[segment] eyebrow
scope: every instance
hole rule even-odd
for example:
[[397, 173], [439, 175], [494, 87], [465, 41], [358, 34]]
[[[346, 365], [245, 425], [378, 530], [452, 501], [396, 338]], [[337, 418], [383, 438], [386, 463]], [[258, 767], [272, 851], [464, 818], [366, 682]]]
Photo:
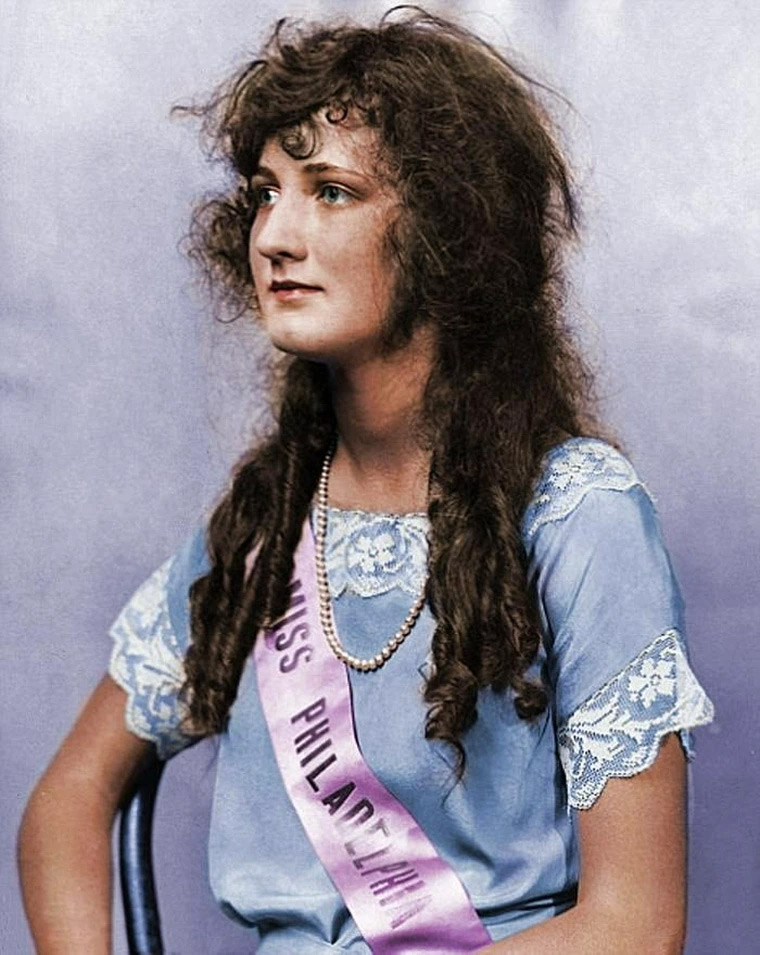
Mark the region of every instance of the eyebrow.
[[[356, 176], [370, 182], [370, 177], [360, 171], [323, 162], [308, 163], [302, 167], [304, 172], [311, 175], [329, 172], [342, 173]], [[255, 171], [254, 176], [263, 176], [277, 179], [275, 172], [266, 166], [260, 164]]]

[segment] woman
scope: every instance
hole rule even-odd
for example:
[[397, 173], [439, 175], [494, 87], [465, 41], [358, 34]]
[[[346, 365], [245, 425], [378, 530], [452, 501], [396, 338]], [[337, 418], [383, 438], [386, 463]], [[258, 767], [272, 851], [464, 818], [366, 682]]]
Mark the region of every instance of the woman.
[[211, 886], [225, 910], [259, 930], [261, 953], [369, 952], [679, 952], [684, 934], [684, 769], [688, 727], [709, 722], [712, 708], [686, 663], [680, 600], [649, 495], [626, 458], [602, 437], [592, 411], [591, 380], [562, 323], [561, 253], [577, 226], [567, 168], [530, 81], [476, 36], [419, 12], [368, 27], [278, 28], [261, 58], [244, 69], [198, 114], [237, 178], [232, 190], [202, 206], [194, 221], [192, 248], [234, 314], [252, 310], [284, 360], [274, 433], [241, 462], [209, 523], [143, 585], [115, 623], [113, 664], [30, 800], [21, 835], [21, 868], [30, 921], [40, 951], [107, 951], [109, 935], [108, 833], [118, 807], [153, 745], [165, 758], [199, 737], [221, 734], [210, 842]]

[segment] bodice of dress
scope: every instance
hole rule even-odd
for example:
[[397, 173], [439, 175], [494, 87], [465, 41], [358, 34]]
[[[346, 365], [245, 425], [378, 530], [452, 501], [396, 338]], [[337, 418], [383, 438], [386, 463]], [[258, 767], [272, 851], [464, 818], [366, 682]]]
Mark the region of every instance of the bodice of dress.
[[[452, 754], [444, 743], [424, 740], [425, 706], [422, 695], [435, 623], [426, 608], [410, 636], [382, 669], [366, 674], [349, 671], [358, 741], [367, 763], [388, 789], [404, 803], [461, 879], [492, 938], [506, 937], [563, 910], [574, 902], [578, 869], [574, 821], [569, 809], [590, 807], [610, 777], [632, 775], [652, 764], [664, 733], [680, 731], [689, 752], [688, 728], [709, 721], [712, 708], [687, 663], [681, 601], [650, 497], [627, 459], [604, 442], [573, 438], [550, 453], [523, 522], [523, 537], [542, 624], [542, 647], [533, 668], [550, 690], [550, 707], [536, 722], [519, 720], [510, 695], [481, 690], [476, 724], [463, 737], [468, 769], [461, 783], [455, 779]], [[313, 851], [283, 788], [263, 718], [251, 659], [245, 669], [228, 729], [221, 739], [209, 845], [211, 886], [224, 909], [259, 930], [261, 954], [370, 951]], [[377, 514], [329, 509], [327, 563], [335, 622], [346, 650], [361, 656], [372, 656], [396, 630], [425, 583], [427, 516]], [[115, 623], [111, 674], [128, 691], [127, 725], [169, 755], [185, 745], [177, 696], [188, 639], [187, 588], [208, 566], [201, 532], [140, 588]]]

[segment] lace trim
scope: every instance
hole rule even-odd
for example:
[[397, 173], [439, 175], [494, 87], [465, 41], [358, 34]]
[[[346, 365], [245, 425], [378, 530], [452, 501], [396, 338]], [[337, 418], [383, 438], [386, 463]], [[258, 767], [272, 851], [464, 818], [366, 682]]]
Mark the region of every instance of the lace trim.
[[426, 515], [418, 514], [395, 515], [329, 508], [328, 513], [328, 526], [326, 548], [326, 560], [331, 596], [336, 598], [346, 591], [362, 597], [373, 597], [398, 588], [413, 597], [418, 596], [424, 586], [427, 570], [427, 536], [429, 525]]
[[[427, 570], [429, 520], [425, 514], [396, 514], [329, 508], [326, 556], [331, 596], [335, 599], [345, 592], [364, 597], [376, 596], [398, 588], [415, 598], [422, 590]], [[635, 486], [644, 487], [629, 461], [619, 452], [604, 441], [587, 438], [573, 438], [554, 448], [547, 455], [542, 476], [523, 518], [523, 536], [528, 541], [543, 524], [564, 519], [572, 512], [591, 489], [627, 490]]]
[[187, 746], [189, 741], [178, 728], [187, 710], [177, 697], [184, 678], [182, 653], [170, 620], [167, 598], [167, 585], [173, 559], [169, 559], [144, 582], [124, 608], [110, 630], [114, 643], [109, 666], [109, 674], [128, 695], [124, 721], [128, 729], [139, 737], [155, 743], [160, 759], [165, 759]]
[[591, 489], [626, 491], [635, 486], [639, 486], [649, 493], [626, 457], [606, 442], [597, 439], [583, 438], [572, 438], [552, 449], [545, 458], [544, 469], [522, 521], [523, 537], [527, 542], [544, 524], [562, 520], [571, 514]]
[[[677, 630], [668, 630], [642, 651], [631, 663], [576, 710], [558, 731], [559, 752], [567, 783], [569, 806], [576, 809], [588, 809], [602, 791], [608, 779], [615, 777], [629, 777], [651, 766], [657, 755], [661, 739], [668, 733], [706, 724], [713, 719], [713, 706], [691, 670]], [[692, 755], [689, 737], [681, 732], [687, 756]]]

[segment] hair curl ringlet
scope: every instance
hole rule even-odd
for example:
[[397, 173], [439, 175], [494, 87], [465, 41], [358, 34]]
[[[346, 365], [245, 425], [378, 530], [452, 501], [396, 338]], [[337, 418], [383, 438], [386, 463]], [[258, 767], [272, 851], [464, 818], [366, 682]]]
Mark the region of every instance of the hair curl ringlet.
[[[433, 323], [438, 348], [420, 416], [420, 438], [431, 452], [428, 603], [437, 623], [432, 641], [433, 669], [425, 688], [427, 737], [452, 744], [460, 778], [465, 766], [467, 731], [476, 720], [478, 691], [486, 687], [510, 694], [519, 717], [532, 720], [546, 709], [547, 693], [533, 666], [541, 640], [534, 596], [528, 586], [520, 523], [547, 449], [568, 436], [602, 434], [596, 418], [592, 376], [573, 343], [563, 313], [562, 252], [576, 235], [578, 214], [567, 167], [535, 84], [493, 47], [465, 29], [415, 7], [399, 7], [371, 27], [345, 23], [305, 26], [280, 19], [260, 56], [241, 69], [205, 105], [181, 108], [200, 118], [213, 151], [234, 173], [235, 185], [197, 208], [188, 239], [191, 254], [218, 293], [221, 310], [234, 317], [256, 310], [247, 241], [256, 207], [250, 181], [265, 142], [274, 135], [292, 156], [309, 156], [318, 146], [318, 114], [337, 124], [358, 119], [378, 132], [378, 170], [391, 178], [404, 210], [385, 238], [399, 277], [384, 339], [389, 350], [406, 342], [419, 323]], [[191, 588], [192, 642], [187, 656], [184, 692], [189, 708], [187, 731], [203, 736], [223, 729], [257, 632], [285, 613], [294, 552], [336, 424], [324, 367], [291, 357], [277, 398], [275, 431], [238, 462], [230, 486], [215, 509], [207, 531], [211, 570]], [[246, 580], [245, 559], [255, 545], [260, 555]]]

